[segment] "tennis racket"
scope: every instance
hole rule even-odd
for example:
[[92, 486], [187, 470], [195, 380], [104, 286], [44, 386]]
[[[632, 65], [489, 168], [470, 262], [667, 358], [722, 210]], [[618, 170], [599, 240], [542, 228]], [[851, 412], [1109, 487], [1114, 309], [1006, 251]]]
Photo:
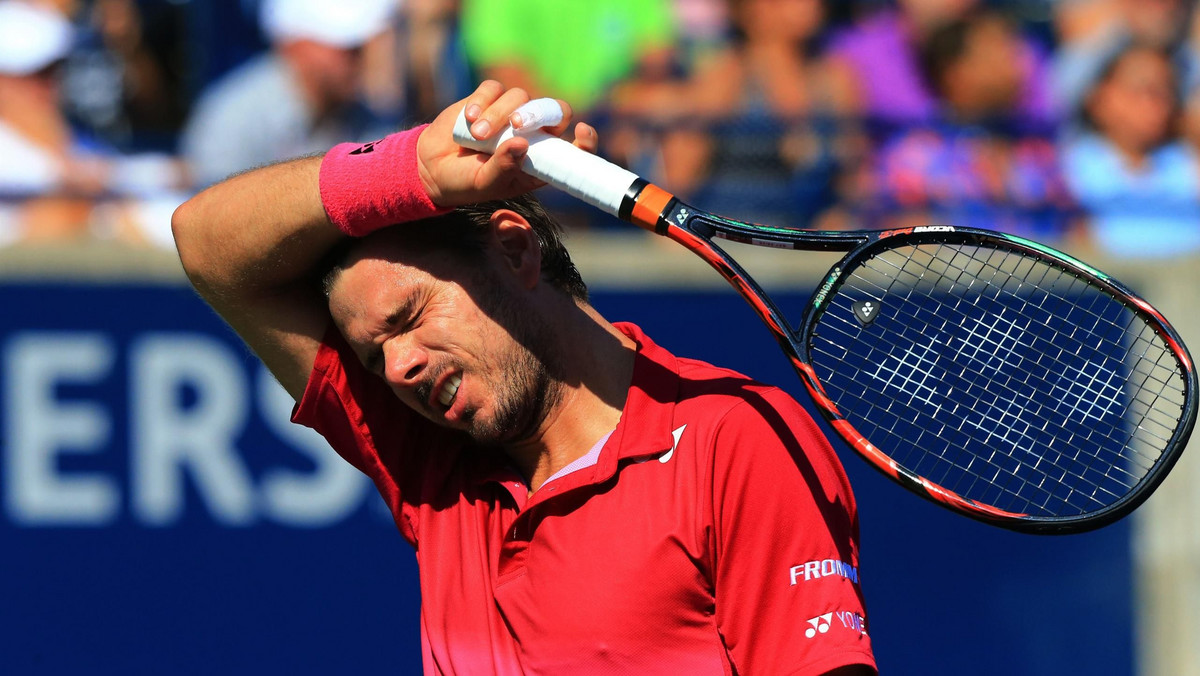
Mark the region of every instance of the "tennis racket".
[[[523, 170], [606, 212], [682, 244], [717, 270], [755, 310], [791, 361], [822, 414], [846, 443], [872, 466], [911, 491], [959, 514], [1016, 531], [1049, 534], [1084, 532], [1110, 523], [1133, 511], [1159, 485], [1183, 451], [1197, 417], [1197, 377], [1184, 344], [1162, 315], [1122, 284], [1082, 262], [1039, 243], [1003, 233], [943, 225], [876, 231], [829, 232], [782, 228], [741, 222], [697, 209], [626, 170], [542, 132], [534, 132]], [[847, 252], [821, 280], [794, 328], [769, 296], [717, 242], [716, 238], [774, 248]], [[462, 115], [454, 135], [459, 144], [488, 153], [513, 134], [511, 128], [488, 143], [473, 138]]]

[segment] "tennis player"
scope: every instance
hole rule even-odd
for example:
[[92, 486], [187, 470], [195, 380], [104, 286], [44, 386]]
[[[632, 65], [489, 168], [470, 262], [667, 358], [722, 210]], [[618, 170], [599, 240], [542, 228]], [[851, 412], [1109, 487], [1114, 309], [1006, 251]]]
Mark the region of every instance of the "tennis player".
[[[494, 136], [508, 122], [560, 134], [569, 129], [570, 109], [549, 124], [523, 91], [486, 81], [471, 96], [445, 110], [433, 123], [364, 145], [342, 144], [324, 155], [257, 169], [211, 187], [178, 209], [172, 223], [183, 265], [198, 290], [247, 342], [298, 402], [293, 421], [316, 428], [344, 458], [372, 478], [419, 560], [424, 669], [429, 674], [873, 674], [875, 670], [860, 582], [857, 511], [843, 468], [811, 418], [785, 392], [709, 364], [674, 356], [632, 324], [607, 322], [587, 301], [587, 289], [559, 240], [557, 223], [526, 193], [539, 184], [518, 170], [529, 141], [517, 136], [489, 156], [461, 149], [452, 141], [453, 122], [463, 108], [477, 138]], [[596, 131], [582, 122], [574, 127], [576, 146], [595, 152]]]

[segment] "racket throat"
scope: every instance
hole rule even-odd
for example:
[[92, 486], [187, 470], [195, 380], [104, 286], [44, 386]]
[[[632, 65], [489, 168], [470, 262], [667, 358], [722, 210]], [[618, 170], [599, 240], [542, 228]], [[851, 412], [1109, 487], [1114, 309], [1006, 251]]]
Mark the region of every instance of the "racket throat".
[[666, 218], [677, 202], [674, 195], [639, 177], [628, 188], [620, 206], [618, 217], [660, 235], [666, 235], [671, 222]]

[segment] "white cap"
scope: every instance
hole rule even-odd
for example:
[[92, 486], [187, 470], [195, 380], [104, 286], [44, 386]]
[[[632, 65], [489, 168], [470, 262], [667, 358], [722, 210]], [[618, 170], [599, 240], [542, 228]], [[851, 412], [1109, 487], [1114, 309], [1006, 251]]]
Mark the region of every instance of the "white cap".
[[62, 14], [52, 9], [34, 5], [17, 0], [0, 0], [0, 74], [23, 76], [37, 72], [65, 56], [72, 44], [72, 26]]
[[397, 7], [398, 0], [264, 0], [261, 13], [262, 27], [269, 39], [274, 42], [305, 39], [341, 48], [351, 48], [358, 47], [385, 30]]

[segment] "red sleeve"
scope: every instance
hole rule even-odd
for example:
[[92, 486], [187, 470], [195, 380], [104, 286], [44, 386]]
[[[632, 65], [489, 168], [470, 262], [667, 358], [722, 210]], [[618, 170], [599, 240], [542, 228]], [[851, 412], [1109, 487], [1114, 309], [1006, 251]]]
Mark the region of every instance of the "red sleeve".
[[859, 576], [858, 521], [850, 485], [833, 450], [807, 412], [781, 390], [755, 391], [725, 415], [714, 433], [713, 497], [714, 575], [717, 623], [739, 674], [820, 674], [843, 665], [874, 664]]
[[[292, 421], [312, 428], [321, 434], [342, 457], [372, 479], [389, 508], [402, 535], [415, 547], [418, 539], [417, 511], [413, 505], [427, 498], [431, 487], [439, 484], [456, 456], [457, 443], [445, 438], [445, 433], [407, 408], [381, 380], [364, 369], [336, 329], [331, 327], [322, 341], [304, 393], [293, 414]], [[438, 447], [439, 453], [425, 452], [431, 447]]]

